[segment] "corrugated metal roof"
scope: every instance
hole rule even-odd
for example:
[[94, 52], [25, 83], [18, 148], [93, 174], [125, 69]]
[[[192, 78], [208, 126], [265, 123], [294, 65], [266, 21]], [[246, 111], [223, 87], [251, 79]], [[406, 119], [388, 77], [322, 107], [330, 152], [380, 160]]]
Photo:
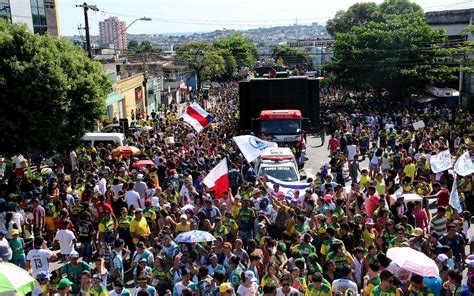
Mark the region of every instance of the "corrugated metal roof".
[[441, 5], [429, 7], [425, 9], [425, 12], [446, 11], [457, 10], [465, 10], [474, 9], [474, 2], [470, 1], [462, 1], [464, 2], [459, 2], [451, 4]]

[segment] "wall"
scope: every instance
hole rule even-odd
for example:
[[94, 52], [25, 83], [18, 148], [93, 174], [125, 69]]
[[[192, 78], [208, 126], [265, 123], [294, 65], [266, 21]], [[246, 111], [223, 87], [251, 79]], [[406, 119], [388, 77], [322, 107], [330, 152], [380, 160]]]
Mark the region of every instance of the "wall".
[[12, 21], [14, 23], [21, 23], [26, 24], [31, 31], [33, 31], [33, 21], [31, 7], [30, 0], [12, 0], [14, 1], [10, 1], [11, 15]]
[[[146, 108], [145, 93], [145, 89], [143, 85], [144, 79], [144, 74], [139, 74], [119, 81], [113, 86], [113, 90], [118, 93], [122, 94], [124, 96], [123, 105], [123, 110], [125, 117], [132, 121], [131, 113], [133, 109], [135, 116], [138, 109], [142, 109], [141, 111], [145, 112], [145, 114], [149, 111]], [[137, 100], [137, 91], [141, 93], [141, 100]], [[137, 105], [137, 102], [141, 102], [142, 106]], [[116, 106], [114, 106], [115, 111]]]

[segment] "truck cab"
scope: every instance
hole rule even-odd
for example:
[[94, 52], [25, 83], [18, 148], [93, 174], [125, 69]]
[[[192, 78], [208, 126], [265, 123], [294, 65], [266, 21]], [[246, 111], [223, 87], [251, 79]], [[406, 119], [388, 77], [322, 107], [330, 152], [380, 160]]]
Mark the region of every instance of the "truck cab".
[[300, 179], [298, 169], [298, 165], [294, 155], [290, 148], [285, 147], [285, 148], [273, 147], [265, 150], [260, 157], [256, 160], [255, 167], [255, 171], [257, 172], [257, 176], [267, 175], [282, 181], [290, 182], [299, 181]]
[[299, 167], [303, 167], [305, 158], [305, 134], [303, 131], [303, 118], [300, 110], [264, 110], [260, 112], [259, 123], [259, 135], [262, 139], [278, 143], [279, 147], [289, 147], [298, 161]]

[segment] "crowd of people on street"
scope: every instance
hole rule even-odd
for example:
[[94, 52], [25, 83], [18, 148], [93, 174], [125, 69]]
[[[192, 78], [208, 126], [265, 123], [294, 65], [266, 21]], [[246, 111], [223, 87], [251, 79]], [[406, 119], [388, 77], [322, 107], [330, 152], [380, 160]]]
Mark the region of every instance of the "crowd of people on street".
[[[458, 176], [451, 170], [433, 174], [429, 157], [448, 149], [454, 159], [473, 148], [472, 137], [474, 130], [471, 114], [465, 110], [425, 104], [384, 108], [372, 98], [351, 97], [353, 102], [345, 103], [348, 92], [331, 90], [322, 95], [321, 140], [329, 156], [327, 162], [314, 169], [317, 173], [305, 180], [311, 187], [304, 192], [295, 191], [293, 197], [286, 197], [279, 185], [269, 186], [264, 176], [257, 176], [252, 164], [248, 164], [231, 137], [239, 135], [237, 84], [223, 83], [206, 103], [207, 111], [217, 119], [199, 134], [182, 120], [178, 111], [158, 112], [149, 121], [153, 129], [146, 132], [136, 131], [127, 134], [127, 145], [139, 148], [135, 156], [113, 155], [117, 145], [82, 146], [53, 168], [42, 168], [40, 161], [17, 154], [6, 171], [0, 193], [0, 258], [28, 270], [37, 281], [33, 295], [85, 295], [89, 296], [144, 295], [243, 295], [292, 295], [319, 296], [340, 295], [397, 296], [403, 295], [434, 296], [444, 295], [465, 296], [474, 294], [474, 257], [469, 230], [473, 208], [473, 175]], [[407, 270], [393, 262], [386, 254], [390, 248], [411, 248], [431, 258], [439, 268], [439, 276], [428, 276]], [[228, 159], [230, 188], [220, 196], [207, 189], [202, 180], [222, 159]], [[212, 234], [214, 241], [178, 242], [176, 236], [194, 229]], [[456, 188], [463, 211], [459, 211], [449, 203], [452, 189]], [[423, 121], [424, 126], [415, 130], [413, 123]], [[135, 165], [144, 159], [152, 162], [142, 166]], [[407, 201], [413, 194], [422, 198]]]

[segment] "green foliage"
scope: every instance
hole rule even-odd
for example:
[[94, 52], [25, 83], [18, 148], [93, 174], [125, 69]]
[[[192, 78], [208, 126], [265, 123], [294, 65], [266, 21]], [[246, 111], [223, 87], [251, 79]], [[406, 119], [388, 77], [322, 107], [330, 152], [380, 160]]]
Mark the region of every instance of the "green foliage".
[[283, 60], [284, 65], [288, 67], [294, 67], [302, 69], [303, 68], [312, 68], [311, 56], [308, 52], [294, 48], [290, 47], [287, 45], [280, 45], [272, 48], [272, 57], [277, 64], [281, 64]]
[[139, 47], [139, 45], [137, 41], [135, 40], [131, 40], [128, 44], [128, 50], [137, 50]]
[[220, 77], [225, 80], [232, 78], [235, 73], [236, 73], [238, 65], [236, 60], [231, 51], [226, 49], [220, 49], [218, 51], [221, 57], [223, 58], [225, 66], [223, 75]]
[[375, 90], [378, 94], [384, 89], [389, 90], [393, 97], [401, 98], [409, 92], [423, 88], [429, 83], [443, 82], [454, 78], [453, 71], [457, 70], [450, 65], [451, 64], [453, 50], [438, 45], [446, 41], [441, 30], [433, 30], [426, 22], [419, 6], [404, 0], [387, 0], [377, 7], [378, 11], [372, 12], [378, 19], [367, 22], [362, 19], [360, 26], [354, 18], [350, 29], [341, 29], [340, 25], [333, 26], [337, 32], [335, 36], [336, 41], [333, 47], [334, 56], [333, 61], [324, 68], [330, 70], [336, 83], [355, 90]]
[[328, 20], [326, 27], [329, 34], [335, 37], [337, 33], [347, 33], [351, 32], [353, 27], [358, 27], [366, 25], [371, 22], [385, 22], [398, 15], [404, 15], [405, 18], [414, 18], [425, 17], [422, 9], [419, 5], [408, 0], [386, 0], [379, 5], [373, 2], [357, 3], [349, 7], [348, 11], [338, 11], [333, 19]]
[[217, 49], [216, 49], [210, 44], [203, 42], [197, 42], [193, 43], [189, 43], [179, 47], [174, 58], [176, 63], [187, 65], [190, 70], [196, 72], [198, 79], [198, 88], [200, 90], [201, 82], [208, 79], [219, 77], [225, 73], [226, 62]]
[[0, 149], [0, 153], [10, 155], [17, 153], [29, 153], [38, 150], [47, 155], [56, 152], [61, 152], [78, 144], [80, 137], [93, 128], [104, 112], [106, 95], [111, 85], [107, 77], [102, 74], [101, 65], [89, 59], [84, 51], [67, 41], [33, 34], [25, 26], [13, 25], [4, 21], [0, 21], [0, 88], [0, 99], [2, 124], [0, 126], [0, 138], [3, 139]]
[[244, 37], [239, 34], [235, 33], [230, 36], [226, 38], [218, 40], [214, 45], [217, 49], [222, 50], [226, 55], [228, 51], [234, 58], [239, 69], [243, 67], [247, 67], [251, 68], [255, 66], [255, 62], [258, 54], [257, 49], [252, 40]]

